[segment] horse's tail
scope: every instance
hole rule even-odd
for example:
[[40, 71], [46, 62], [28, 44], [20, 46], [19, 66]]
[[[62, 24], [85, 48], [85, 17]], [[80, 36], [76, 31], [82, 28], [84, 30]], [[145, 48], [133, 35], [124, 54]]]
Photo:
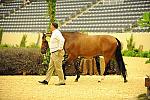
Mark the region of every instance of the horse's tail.
[[121, 42], [116, 38], [118, 44], [117, 47], [115, 56], [120, 70], [125, 80], [126, 80], [126, 74], [127, 74], [125, 66], [122, 55], [121, 50]]

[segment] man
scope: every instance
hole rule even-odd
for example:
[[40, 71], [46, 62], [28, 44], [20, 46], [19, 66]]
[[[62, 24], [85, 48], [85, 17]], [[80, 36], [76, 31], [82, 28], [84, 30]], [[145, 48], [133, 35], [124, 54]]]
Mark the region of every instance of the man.
[[23, 0], [23, 4], [26, 5], [26, 4], [30, 4], [30, 0]]
[[62, 62], [64, 54], [64, 50], [63, 49], [65, 40], [61, 33], [57, 28], [58, 28], [58, 24], [56, 23], [51, 23], [51, 29], [52, 33], [50, 43], [50, 50], [51, 54], [49, 67], [47, 72], [46, 77], [44, 81], [38, 81], [43, 84], [47, 84], [47, 86], [49, 82], [52, 75], [54, 71], [55, 70], [58, 75], [59, 81], [59, 83], [54, 85], [65, 85], [64, 76], [62, 68]]

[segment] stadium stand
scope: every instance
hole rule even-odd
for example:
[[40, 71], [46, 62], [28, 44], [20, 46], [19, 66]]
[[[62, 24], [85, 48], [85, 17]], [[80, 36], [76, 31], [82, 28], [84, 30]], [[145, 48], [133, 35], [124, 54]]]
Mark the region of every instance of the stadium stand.
[[1, 0], [0, 11], [0, 19], [4, 18], [4, 17], [8, 16], [12, 13], [14, 13], [14, 12], [22, 7], [23, 7], [23, 3], [22, 0], [18, 0], [9, 2], [6, 1], [8, 0], [3, 0], [2, 2]]
[[132, 29], [132, 32], [150, 32], [149, 27], [138, 27], [140, 26], [137, 27]]
[[62, 31], [77, 31], [94, 32], [124, 32], [132, 26], [132, 24], [136, 22], [138, 18], [140, 18], [144, 12], [149, 11], [150, 11], [150, 1], [148, 0], [126, 0], [122, 3], [121, 1], [119, 4], [113, 3], [104, 4], [100, 2], [99, 4], [95, 6], [90, 8], [89, 10], [85, 12], [81, 15], [79, 16], [75, 19], [65, 25], [64, 25], [61, 27]]
[[[114, 0], [106, 1], [108, 0], [57, 0], [56, 9], [56, 18], [62, 25], [60, 29], [62, 30], [60, 31], [75, 31], [96, 32], [123, 32], [130, 28], [132, 24], [136, 22], [138, 18], [140, 18], [144, 12], [149, 11], [150, 11], [150, 0], [116, 0], [114, 3]], [[45, 0], [32, 0], [32, 1], [29, 5], [23, 6], [22, 5], [22, 0], [13, 0], [12, 2], [6, 3], [1, 3], [0, 10], [0, 27], [3, 28], [4, 32], [41, 32], [46, 31], [48, 26], [49, 18], [47, 14], [47, 4]], [[138, 31], [141, 29], [139, 28], [135, 28], [134, 31]]]
[[[19, 9], [9, 16], [2, 19], [1, 20], [0, 26], [2, 27], [5, 32], [41, 32], [46, 31], [48, 26], [49, 18], [47, 15], [47, 4], [45, 0], [34, 0], [30, 5], [26, 5], [25, 7]], [[95, 0], [90, 1], [86, 0], [70, 0], [69, 2], [67, 1], [59, 0], [57, 1], [56, 10], [56, 19], [60, 22], [62, 23], [68, 20], [72, 17], [76, 16], [76, 14], [80, 13], [82, 10], [88, 8], [86, 7], [90, 7]]]
[[26, 7], [21, 8], [13, 13], [14, 14], [10, 14], [10, 16], [6, 17], [1, 20], [1, 27], [3, 28], [4, 32], [36, 32], [40, 31], [45, 30], [46, 26], [47, 27], [49, 19], [50, 18], [46, 17], [46, 9], [48, 9], [43, 7], [43, 6], [47, 6], [46, 1], [37, 1], [40, 3], [35, 3], [33, 2], [29, 5], [24, 6]]

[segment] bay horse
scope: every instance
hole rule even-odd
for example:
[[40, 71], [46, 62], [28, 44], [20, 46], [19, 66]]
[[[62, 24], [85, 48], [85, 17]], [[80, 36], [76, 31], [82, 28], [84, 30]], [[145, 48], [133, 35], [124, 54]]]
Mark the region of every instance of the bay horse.
[[[62, 34], [65, 39], [64, 49], [67, 54], [68, 54], [68, 59], [67, 57], [66, 64], [65, 62], [63, 66], [64, 76], [65, 74], [65, 67], [66, 65], [71, 63], [75, 61], [79, 56], [82, 57], [86, 57], [103, 56], [104, 58], [104, 59], [106, 67], [109, 62], [112, 58], [115, 58], [118, 64], [119, 68], [120, 71], [123, 76], [124, 80], [124, 82], [127, 82], [126, 75], [127, 71], [125, 67], [125, 66], [121, 52], [121, 45], [120, 41], [116, 38], [112, 36], [108, 35], [88, 35], [77, 32], [62, 32]], [[79, 67], [75, 64], [74, 65], [76, 70], [77, 76], [78, 77], [74, 80], [77, 81], [80, 77]]]
[[43, 33], [42, 38], [41, 50], [42, 56], [43, 54], [42, 60], [42, 64], [46, 67], [48, 67], [50, 60], [50, 50], [48, 42], [46, 39], [46, 34]]
[[127, 82], [126, 75], [127, 71], [125, 67], [125, 66], [121, 52], [121, 45], [120, 41], [116, 38], [112, 36], [108, 35], [89, 35], [83, 34], [79, 32], [62, 32], [63, 37], [65, 38], [65, 42], [64, 47], [65, 52], [68, 56], [65, 62], [62, 66], [64, 74], [64, 78], [66, 79], [65, 67], [73, 62], [74, 62], [75, 70], [76, 68], [77, 78], [75, 79], [76, 83], [80, 77], [79, 65], [80, 61], [78, 59], [79, 55], [81, 57], [90, 57], [103, 56], [105, 61], [105, 68], [112, 58], [115, 58], [118, 64], [119, 68], [120, 71], [123, 76], [124, 80], [124, 82]]
[[42, 54], [46, 54], [47, 49], [49, 48], [48, 41], [46, 39], [46, 34], [43, 33], [42, 38], [41, 51]]

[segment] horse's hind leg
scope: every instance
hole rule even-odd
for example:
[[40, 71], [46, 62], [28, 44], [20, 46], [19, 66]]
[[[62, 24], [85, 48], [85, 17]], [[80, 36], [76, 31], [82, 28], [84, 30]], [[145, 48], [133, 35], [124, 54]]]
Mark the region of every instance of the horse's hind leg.
[[64, 56], [64, 60], [62, 62], [62, 67], [64, 75], [64, 79], [66, 80], [66, 70], [65, 69], [67, 65], [67, 61], [66, 60], [68, 56], [65, 54]]
[[80, 64], [80, 59], [77, 58], [77, 60], [75, 60], [74, 65], [76, 70], [77, 78], [76, 77], [75, 82], [78, 82], [78, 80], [80, 77], [80, 72], [79, 68]]
[[[106, 52], [104, 54], [105, 66], [104, 71], [105, 73], [105, 70], [110, 61], [115, 55], [115, 50], [117, 49], [113, 48], [110, 50], [112, 51]], [[104, 77], [103, 75], [101, 80], [104, 80], [105, 79], [105, 75]], [[102, 74], [104, 74], [103, 72]]]
[[[112, 57], [112, 55], [104, 55], [105, 65], [105, 69], [107, 67]], [[105, 71], [104, 70], [104, 72], [105, 72]]]
[[76, 64], [76, 63], [75, 59], [78, 57], [71, 54], [69, 54], [67, 60], [66, 59], [66, 64], [71, 64], [73, 60], [74, 61], [75, 61], [74, 63], [73, 61], [73, 63], [75, 67], [76, 71], [77, 77], [75, 80], [76, 83], [80, 77], [80, 73], [78, 64]]
[[122, 74], [124, 79], [124, 83], [128, 82], [127, 81], [126, 76], [126, 72], [125, 65], [123, 61], [123, 58], [121, 56], [120, 58], [116, 57], [117, 62], [119, 66], [119, 68]]
[[126, 76], [126, 70], [124, 62], [122, 56], [121, 51], [119, 51], [117, 55], [116, 53], [116, 59], [119, 66], [119, 68], [122, 74], [124, 79], [124, 83], [128, 82], [127, 81]]

